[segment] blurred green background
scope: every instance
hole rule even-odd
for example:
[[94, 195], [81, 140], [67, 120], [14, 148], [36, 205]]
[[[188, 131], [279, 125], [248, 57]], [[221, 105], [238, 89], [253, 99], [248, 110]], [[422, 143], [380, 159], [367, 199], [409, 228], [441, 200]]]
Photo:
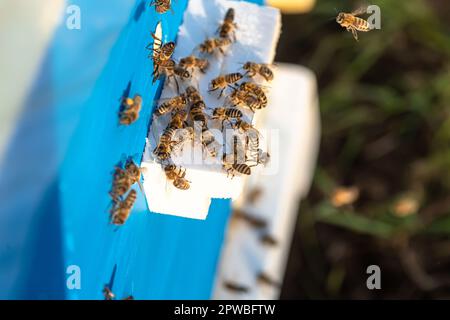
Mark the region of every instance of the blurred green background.
[[[349, 12], [358, 7], [362, 2], [330, 0], [319, 0], [312, 13], [298, 15], [284, 15], [283, 30], [277, 61], [296, 63], [312, 68], [318, 78], [322, 124], [322, 137], [318, 165], [312, 189], [307, 200], [302, 202], [281, 298], [363, 299], [450, 298], [450, 0], [370, 1], [381, 8], [381, 29], [359, 34], [359, 43], [350, 34], [333, 20], [339, 11]], [[368, 290], [366, 286], [366, 268], [373, 263], [381, 268], [381, 290]]]

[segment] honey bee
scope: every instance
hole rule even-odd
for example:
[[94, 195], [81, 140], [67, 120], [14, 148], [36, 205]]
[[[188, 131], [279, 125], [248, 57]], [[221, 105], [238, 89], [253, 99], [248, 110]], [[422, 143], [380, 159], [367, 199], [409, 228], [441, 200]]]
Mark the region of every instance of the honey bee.
[[164, 161], [169, 159], [171, 155], [172, 151], [172, 145], [170, 144], [164, 144], [160, 142], [159, 142], [158, 146], [154, 149], [153, 153], [156, 155], [159, 160]]
[[131, 295], [128, 296], [122, 299], [123, 300], [134, 300], [134, 297]]
[[135, 95], [133, 99], [129, 98], [127, 98], [123, 99], [122, 107], [120, 112], [119, 113], [119, 123], [122, 125], [129, 125], [135, 122], [139, 118], [139, 114], [142, 107], [142, 97], [139, 95]]
[[262, 197], [264, 192], [262, 188], [258, 187], [253, 187], [248, 193], [247, 191], [246, 201], [248, 204], [253, 205]]
[[228, 46], [232, 43], [230, 39], [226, 38], [216, 39], [218, 38], [209, 38], [204, 41], [199, 47], [199, 51], [204, 54], [213, 54], [217, 49], [221, 54], [225, 55], [224, 47]]
[[155, 8], [156, 12], [162, 14], [170, 10], [173, 12], [173, 10], [171, 7], [171, 0], [152, 0], [150, 4], [150, 6], [155, 6]]
[[215, 109], [214, 109], [212, 118], [215, 119], [222, 120], [222, 131], [223, 129], [225, 120], [226, 121], [231, 122], [232, 118], [238, 121], [239, 122], [243, 116], [243, 112], [236, 108], [226, 108], [220, 107]]
[[180, 92], [180, 89], [177, 77], [183, 81], [187, 80], [191, 78], [191, 74], [189, 71], [178, 66], [174, 66], [176, 67], [172, 69], [166, 69], [166, 75], [168, 79], [168, 80], [173, 79], [174, 79], [176, 85], [177, 91], [178, 92]]
[[183, 110], [179, 111], [173, 115], [171, 120], [163, 132], [160, 138], [158, 145], [154, 150], [153, 153], [157, 156], [159, 160], [163, 161], [168, 159], [171, 155], [173, 147], [176, 143], [173, 139], [175, 134], [178, 129], [182, 129], [187, 118], [187, 113]]
[[187, 181], [185, 177], [186, 175], [186, 169], [182, 169], [173, 164], [169, 164], [164, 167], [164, 169], [167, 179], [173, 181], [173, 185], [177, 188], [181, 190], [187, 190], [190, 188], [190, 184], [188, 180]]
[[132, 189], [128, 194], [126, 198], [122, 201], [120, 201], [115, 205], [111, 211], [111, 213], [112, 223], [116, 225], [122, 225], [125, 223], [129, 216], [136, 200], [137, 198], [137, 193], [136, 191]]
[[259, 282], [262, 284], [268, 285], [274, 287], [279, 287], [280, 285], [279, 283], [274, 280], [267, 274], [263, 272], [260, 272], [257, 277], [258, 282]]
[[[146, 49], [152, 51], [152, 54], [148, 57], [152, 57], [155, 62], [156, 63], [160, 63], [161, 61], [165, 61], [169, 60], [172, 56], [176, 47], [175, 42], [170, 41], [172, 42], [163, 43], [161, 39], [157, 37], [154, 33], [150, 33], [155, 42], [148, 45], [147, 45]], [[158, 48], [156, 48], [156, 49], [152, 47], [155, 43]]]
[[242, 219], [254, 228], [257, 229], [263, 229], [267, 227], [267, 223], [266, 220], [260, 218], [249, 214], [239, 209], [234, 209], [233, 212], [233, 217], [238, 219]]
[[237, 89], [235, 89], [235, 90], [232, 94], [228, 96], [228, 98], [232, 105], [241, 107], [245, 107], [248, 108], [254, 112], [259, 109], [263, 108], [261, 101], [254, 94]]
[[189, 86], [186, 90], [186, 92], [189, 102], [193, 104], [199, 102], [203, 102], [203, 99], [199, 92], [195, 87], [191, 86]]
[[181, 79], [182, 81], [190, 79], [192, 75], [189, 71], [181, 67], [176, 65], [173, 60], [167, 60], [155, 65], [156, 69], [154, 70], [153, 77], [154, 75], [153, 84], [163, 73], [167, 78], [169, 80], [173, 79], [176, 85], [177, 91], [180, 92], [179, 82], [177, 78]]
[[102, 291], [102, 292], [104, 296], [105, 300], [113, 300], [115, 297], [115, 295], [107, 285], [105, 285], [103, 290]]
[[206, 128], [207, 124], [207, 118], [205, 113], [204, 112], [206, 105], [197, 89], [193, 86], [189, 86], [186, 90], [187, 95], [190, 103], [191, 103], [190, 116], [191, 120], [195, 123], [196, 122], [200, 122], [202, 128]]
[[235, 9], [231, 8], [227, 10], [224, 20], [222, 24], [218, 29], [219, 36], [222, 38], [233, 39], [235, 42], [236, 40], [235, 30], [237, 29], [237, 25], [234, 21], [235, 17]]
[[119, 167], [116, 167], [113, 176], [112, 188], [109, 194], [110, 194], [111, 197], [114, 204], [118, 202], [122, 196], [126, 194], [131, 187], [133, 183], [126, 171]]
[[249, 292], [249, 288], [245, 286], [240, 285], [230, 281], [225, 281], [223, 284], [226, 289], [237, 293], [245, 293]]
[[190, 56], [180, 59], [179, 66], [182, 68], [186, 69], [190, 69], [192, 72], [197, 68], [204, 74], [207, 70], [208, 69], [210, 64], [208, 60], [206, 59], [200, 59], [193, 55], [190, 55]]
[[335, 21], [350, 32], [351, 31], [356, 41], [358, 41], [358, 36], [357, 31], [363, 32], [367, 32], [371, 30], [371, 26], [370, 26], [369, 22], [361, 18], [356, 17], [365, 13], [366, 13], [366, 8], [361, 8], [349, 13], [340, 12]]
[[260, 239], [260, 240], [263, 245], [272, 246], [276, 246], [278, 245], [278, 241], [275, 239], [269, 234], [264, 234]]
[[125, 170], [132, 184], [136, 183], [138, 184], [141, 191], [143, 192], [143, 187], [141, 183], [141, 178], [143, 170], [144, 169], [140, 168], [131, 158], [126, 161], [125, 168]]
[[242, 90], [242, 91], [250, 94], [254, 94], [259, 101], [260, 103], [260, 108], [265, 108], [268, 104], [268, 100], [266, 95], [263, 89], [258, 85], [254, 83], [247, 82], [243, 82], [240, 86], [240, 90]]
[[258, 75], [262, 76], [265, 80], [269, 82], [273, 80], [274, 78], [274, 74], [272, 70], [269, 65], [265, 64], [261, 64], [252, 62], [247, 62], [243, 65], [243, 69], [247, 71], [245, 75], [247, 75], [252, 78]]
[[155, 114], [156, 116], [160, 116], [165, 114], [174, 110], [178, 110], [182, 109], [186, 107], [188, 102], [188, 99], [186, 94], [183, 94], [176, 96], [169, 99], [163, 103], [156, 109]]
[[[227, 173], [227, 176], [231, 176], [232, 178], [238, 173], [244, 175], [251, 175], [251, 168], [246, 164], [244, 162], [242, 158], [245, 158], [245, 149], [239, 137], [235, 135], [233, 138], [233, 155], [225, 154], [224, 152], [222, 164], [223, 168]], [[233, 161], [231, 162], [228, 160], [231, 155], [233, 157]]]
[[256, 132], [259, 133], [257, 129], [251, 124], [239, 118], [235, 123], [233, 126], [233, 129], [237, 129], [238, 130], [242, 133], [246, 133], [250, 131]]
[[244, 77], [241, 73], [229, 73], [231, 74], [222, 75], [212, 80], [210, 84], [210, 90], [207, 92], [212, 92], [217, 90], [221, 90], [219, 97], [222, 97], [223, 93], [226, 89], [228, 87], [235, 89], [232, 85], [239, 81]]

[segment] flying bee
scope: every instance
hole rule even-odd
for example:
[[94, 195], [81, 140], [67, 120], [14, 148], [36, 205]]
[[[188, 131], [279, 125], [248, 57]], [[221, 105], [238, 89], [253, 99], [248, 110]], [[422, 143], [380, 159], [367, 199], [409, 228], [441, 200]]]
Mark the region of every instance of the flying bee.
[[222, 24], [218, 29], [219, 36], [222, 38], [231, 39], [236, 40], [235, 30], [237, 29], [237, 25], [234, 21], [235, 17], [235, 9], [231, 8], [227, 10], [224, 20]]
[[263, 272], [260, 272], [257, 277], [257, 279], [259, 283], [274, 287], [279, 287], [280, 285], [277, 281], [273, 280], [269, 275]]
[[129, 98], [124, 98], [122, 104], [121, 109], [119, 113], [119, 123], [123, 125], [129, 125], [135, 122], [139, 118], [139, 114], [142, 107], [142, 97], [139, 95], [135, 95], [133, 99]]
[[155, 8], [156, 12], [162, 14], [170, 10], [171, 10], [173, 14], [173, 10], [171, 7], [171, 0], [152, 0], [150, 4], [150, 6], [155, 6]]
[[219, 97], [222, 97], [223, 93], [226, 89], [228, 87], [235, 89], [232, 85], [236, 83], [242, 79], [243, 75], [240, 73], [229, 73], [231, 74], [222, 75], [212, 80], [211, 81], [210, 86], [210, 90], [207, 92], [212, 92], [217, 90], [221, 90]]
[[103, 290], [102, 291], [102, 292], [104, 296], [105, 300], [113, 300], [115, 297], [115, 295], [107, 285], [105, 285]]
[[183, 169], [173, 164], [165, 165], [164, 169], [167, 179], [173, 181], [173, 185], [177, 188], [181, 190], [187, 190], [190, 188], [190, 184], [188, 180], [187, 181], [185, 177], [186, 175], [186, 169], [183, 170]]
[[208, 60], [206, 59], [197, 58], [196, 56], [192, 55], [191, 55], [184, 58], [180, 59], [179, 65], [180, 67], [185, 69], [189, 69], [193, 72], [196, 68], [200, 70], [203, 74], [206, 73], [207, 69], [208, 69], [210, 64]]
[[263, 229], [267, 227], [267, 221], [263, 219], [247, 213], [242, 210], [238, 209], [234, 209], [233, 212], [233, 218], [240, 219], [246, 222], [251, 226], [256, 229]]
[[265, 80], [269, 82], [273, 80], [274, 78], [274, 74], [272, 70], [269, 65], [265, 64], [261, 64], [252, 62], [248, 61], [250, 62], [246, 62], [243, 66], [243, 69], [247, 71], [245, 75], [247, 75], [252, 78], [258, 75], [262, 76]]
[[217, 49], [221, 54], [225, 55], [225, 53], [224, 48], [228, 46], [232, 43], [230, 39], [226, 38], [219, 38], [221, 39], [213, 38], [209, 38], [204, 41], [199, 47], [199, 51], [204, 54], [213, 54]]
[[278, 241], [269, 234], [264, 234], [260, 239], [261, 243], [264, 245], [268, 246], [273, 247], [278, 245]]
[[213, 119], [217, 119], [222, 121], [222, 131], [224, 126], [225, 125], [223, 125], [225, 121], [232, 122], [230, 121], [234, 119], [239, 122], [243, 116], [243, 112], [236, 108], [226, 108], [220, 107], [214, 109], [212, 116]]
[[175, 72], [173, 71], [176, 67], [176, 64], [174, 60], [170, 59], [166, 60], [159, 60], [154, 62], [154, 69], [152, 74], [153, 78], [153, 83], [154, 83], [163, 75], [173, 74]]
[[178, 110], [182, 109], [186, 107], [188, 102], [188, 99], [186, 94], [182, 94], [177, 96], [170, 98], [159, 106], [156, 110], [155, 113], [156, 116], [160, 116], [165, 114], [174, 110]]
[[[169, 60], [172, 56], [176, 47], [175, 42], [170, 41], [172, 42], [163, 43], [161, 39], [157, 37], [154, 33], [151, 33], [152, 38], [154, 39], [154, 43], [151, 43], [147, 45], [146, 49], [152, 51], [152, 54], [148, 57], [152, 57], [152, 58], [155, 62], [156, 63], [160, 63], [161, 61], [165, 61]], [[152, 48], [153, 45], [155, 45], [159, 48]]]
[[111, 212], [112, 223], [116, 225], [123, 225], [127, 220], [130, 214], [135, 202], [137, 198], [137, 193], [136, 191], [132, 189], [123, 201], [119, 201], [113, 208]]
[[237, 284], [233, 282], [229, 281], [225, 281], [223, 284], [226, 289], [237, 293], [245, 293], [249, 292], [249, 288], [245, 286]]
[[349, 13], [345, 13], [343, 12], [339, 13], [335, 21], [347, 30], [347, 31], [352, 32], [354, 38], [358, 42], [358, 36], [357, 31], [363, 32], [367, 32], [372, 29], [368, 21], [358, 17], [356, 17], [365, 13], [366, 13], [366, 8], [361, 8]]

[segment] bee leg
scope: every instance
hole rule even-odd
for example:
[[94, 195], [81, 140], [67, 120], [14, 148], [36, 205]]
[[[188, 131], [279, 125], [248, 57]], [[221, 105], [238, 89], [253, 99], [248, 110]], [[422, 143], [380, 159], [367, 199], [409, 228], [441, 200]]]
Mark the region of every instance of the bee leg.
[[357, 32], [355, 28], [352, 28], [352, 33], [356, 41], [359, 41]]
[[356, 41], [358, 41], [358, 37], [356, 29], [355, 30], [352, 26], [348, 26], [346, 29], [348, 30], [346, 31], [352, 32], [352, 34]]
[[160, 42], [158, 43], [162, 43], [162, 40], [157, 37], [156, 34], [155, 35], [152, 31], [151, 34], [151, 35], [154, 40]]

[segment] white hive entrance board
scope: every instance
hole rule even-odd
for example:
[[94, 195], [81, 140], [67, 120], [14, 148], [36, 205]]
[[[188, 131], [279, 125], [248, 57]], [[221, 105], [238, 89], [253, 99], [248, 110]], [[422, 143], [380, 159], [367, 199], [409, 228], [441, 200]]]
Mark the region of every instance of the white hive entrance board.
[[[247, 61], [269, 64], [273, 62], [281, 28], [281, 16], [279, 10], [244, 2], [220, 0], [191, 0], [184, 15], [184, 21], [179, 31], [173, 59], [178, 62], [182, 58], [193, 54], [205, 58], [198, 50], [198, 46], [208, 38], [218, 37], [217, 30], [229, 8], [235, 9], [235, 21], [238, 26], [236, 33], [237, 40], [225, 49], [225, 55], [218, 53], [208, 57], [211, 65], [205, 74], [196, 71], [190, 81], [179, 81], [181, 94], [190, 85], [198, 88], [207, 107], [206, 113], [211, 115], [214, 108], [224, 106], [226, 102], [224, 98], [218, 99], [219, 92], [208, 93], [210, 81], [220, 75], [236, 72], [246, 73], [241, 66]], [[150, 211], [196, 219], [206, 219], [212, 198], [226, 198], [237, 199], [243, 190], [243, 177], [237, 176], [231, 179], [222, 168], [221, 150], [215, 158], [208, 155], [203, 149], [202, 144], [189, 141], [173, 152], [172, 161], [186, 170], [186, 178], [190, 183], [190, 190], [180, 190], [174, 187], [172, 182], [167, 179], [161, 164], [156, 158], [153, 153], [162, 132], [169, 122], [171, 114], [158, 117], [154, 116], [147, 142], [142, 164], [144, 171], [144, 188]], [[210, 120], [208, 126], [214, 134], [220, 150], [224, 144], [229, 149], [220, 133], [222, 126], [221, 121]], [[162, 100], [179, 95], [174, 80], [166, 81], [161, 98]], [[247, 109], [241, 109], [244, 113], [244, 121], [255, 123], [254, 114]], [[232, 92], [228, 89], [225, 95]], [[244, 77], [243, 81], [251, 81]]]
[[307, 193], [310, 187], [317, 157], [320, 135], [320, 124], [316, 80], [311, 71], [299, 66], [280, 64], [274, 82], [271, 102], [261, 115], [261, 132], [274, 130], [280, 132], [276, 143], [270, 143], [272, 155], [270, 165], [266, 168], [261, 168], [246, 180], [243, 195], [233, 205], [235, 210], [231, 220], [219, 266], [213, 298], [218, 299], [278, 299], [285, 270], [300, 201]]

